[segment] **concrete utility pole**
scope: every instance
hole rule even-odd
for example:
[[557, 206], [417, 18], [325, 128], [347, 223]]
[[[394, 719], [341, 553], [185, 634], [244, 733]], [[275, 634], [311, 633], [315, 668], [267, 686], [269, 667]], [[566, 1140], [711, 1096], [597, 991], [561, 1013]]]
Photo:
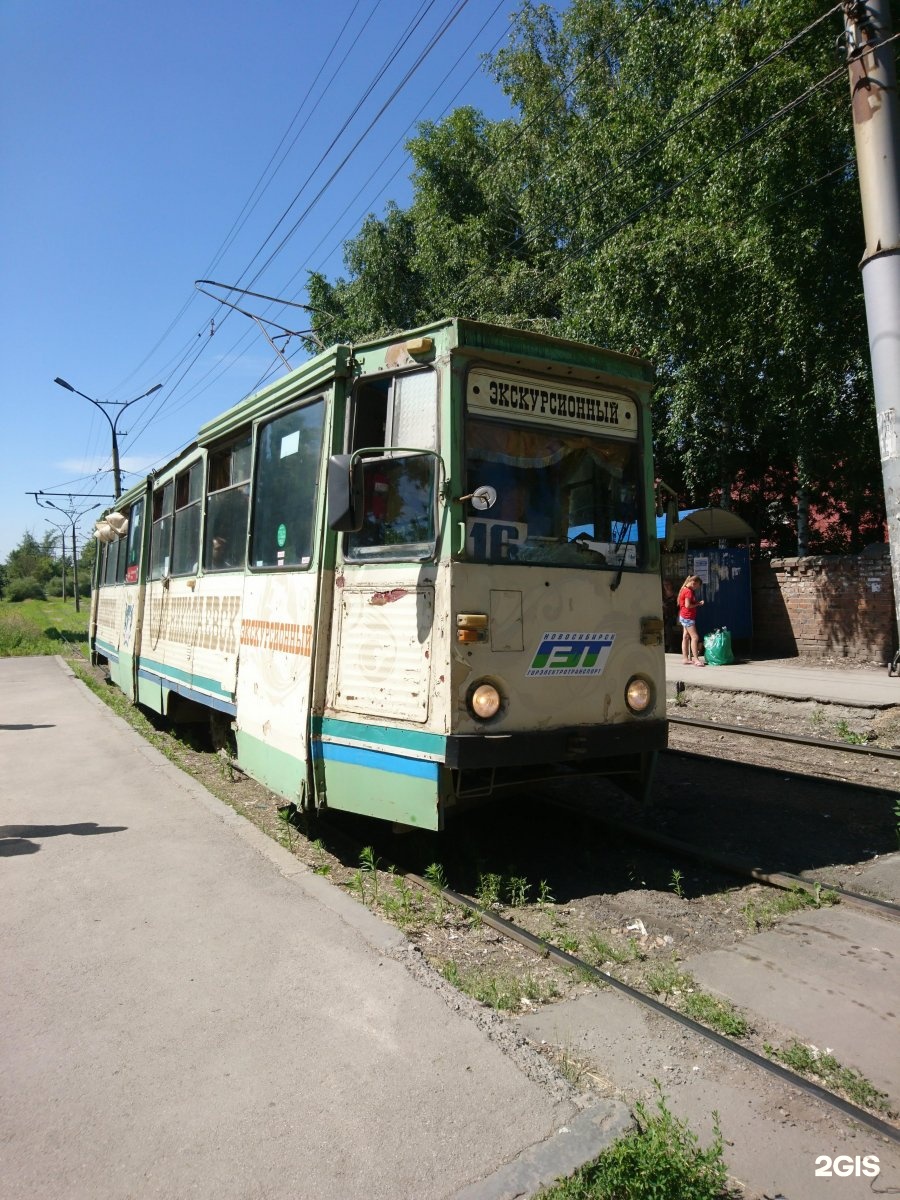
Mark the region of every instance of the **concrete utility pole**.
[[896, 619], [900, 632], [900, 122], [889, 0], [848, 1], [843, 5], [856, 149], [866, 243], [865, 253], [861, 263], [891, 557]]

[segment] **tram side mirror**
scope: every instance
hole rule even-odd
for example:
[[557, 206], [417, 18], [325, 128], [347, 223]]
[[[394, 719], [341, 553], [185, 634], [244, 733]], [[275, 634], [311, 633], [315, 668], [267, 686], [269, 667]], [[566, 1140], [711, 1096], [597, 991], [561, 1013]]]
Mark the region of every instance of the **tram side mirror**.
[[486, 511], [493, 507], [496, 503], [498, 498], [496, 490], [491, 485], [483, 485], [478, 487], [471, 493], [458, 497], [458, 502], [470, 501], [473, 509], [477, 511]]
[[339, 532], [355, 532], [361, 529], [363, 522], [364, 505], [363, 478], [363, 465], [360, 459], [353, 461], [351, 455], [340, 454], [329, 457], [327, 468], [327, 516], [329, 529]]

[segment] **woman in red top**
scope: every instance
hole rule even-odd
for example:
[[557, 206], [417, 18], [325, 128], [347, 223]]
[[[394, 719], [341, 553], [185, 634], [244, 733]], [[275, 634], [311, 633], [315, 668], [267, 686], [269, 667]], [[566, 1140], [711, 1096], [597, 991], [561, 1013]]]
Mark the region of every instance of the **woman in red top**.
[[699, 640], [696, 624], [696, 610], [706, 602], [697, 598], [697, 593], [702, 584], [701, 578], [695, 574], [687, 577], [678, 595], [679, 622], [683, 629], [682, 645], [683, 663], [705, 666], [701, 659]]

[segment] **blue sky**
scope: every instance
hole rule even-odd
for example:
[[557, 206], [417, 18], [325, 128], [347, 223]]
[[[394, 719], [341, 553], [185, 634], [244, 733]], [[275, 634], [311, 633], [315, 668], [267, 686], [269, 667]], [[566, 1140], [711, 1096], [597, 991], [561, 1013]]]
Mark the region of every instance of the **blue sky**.
[[[101, 411], [52, 382], [58, 375], [95, 400], [127, 402], [160, 382], [163, 389], [126, 409], [117, 419], [123, 471], [147, 472], [191, 441], [200, 425], [253, 390], [273, 367], [274, 354], [251, 321], [194, 292], [194, 279], [210, 278], [301, 301], [306, 269], [342, 274], [341, 246], [368, 212], [382, 213], [387, 200], [410, 201], [409, 168], [402, 142], [415, 120], [439, 119], [446, 109], [470, 103], [495, 118], [508, 114], [506, 98], [479, 67], [479, 58], [504, 40], [515, 0], [416, 0], [236, 1], [161, 0], [149, 7], [124, 0], [5, 0], [0, 9], [0, 108], [3, 114], [0, 189], [2, 256], [0, 390], [4, 419], [0, 562], [30, 529], [39, 538], [60, 515], [39, 509], [29, 491], [91, 493], [72, 501], [85, 509], [112, 493], [110, 426]], [[355, 151], [351, 148], [447, 20], [459, 14]], [[302, 216], [293, 235], [258, 276], [258, 271]], [[306, 209], [335, 170], [338, 176], [307, 214]], [[344, 132], [339, 131], [371, 84], [375, 84]], [[303, 328], [300, 310], [278, 320]], [[336, 143], [314, 175], [312, 171], [335, 137]], [[89, 533], [95, 514], [87, 514], [80, 527]], [[295, 342], [293, 364], [305, 357]]]

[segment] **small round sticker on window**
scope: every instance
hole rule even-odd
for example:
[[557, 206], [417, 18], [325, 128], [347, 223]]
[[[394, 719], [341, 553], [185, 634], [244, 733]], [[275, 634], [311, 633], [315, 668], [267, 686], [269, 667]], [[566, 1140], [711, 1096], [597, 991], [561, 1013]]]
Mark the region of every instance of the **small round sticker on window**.
[[285, 524], [280, 524], [277, 530], [277, 543], [279, 547], [284, 547], [287, 539], [287, 530]]

